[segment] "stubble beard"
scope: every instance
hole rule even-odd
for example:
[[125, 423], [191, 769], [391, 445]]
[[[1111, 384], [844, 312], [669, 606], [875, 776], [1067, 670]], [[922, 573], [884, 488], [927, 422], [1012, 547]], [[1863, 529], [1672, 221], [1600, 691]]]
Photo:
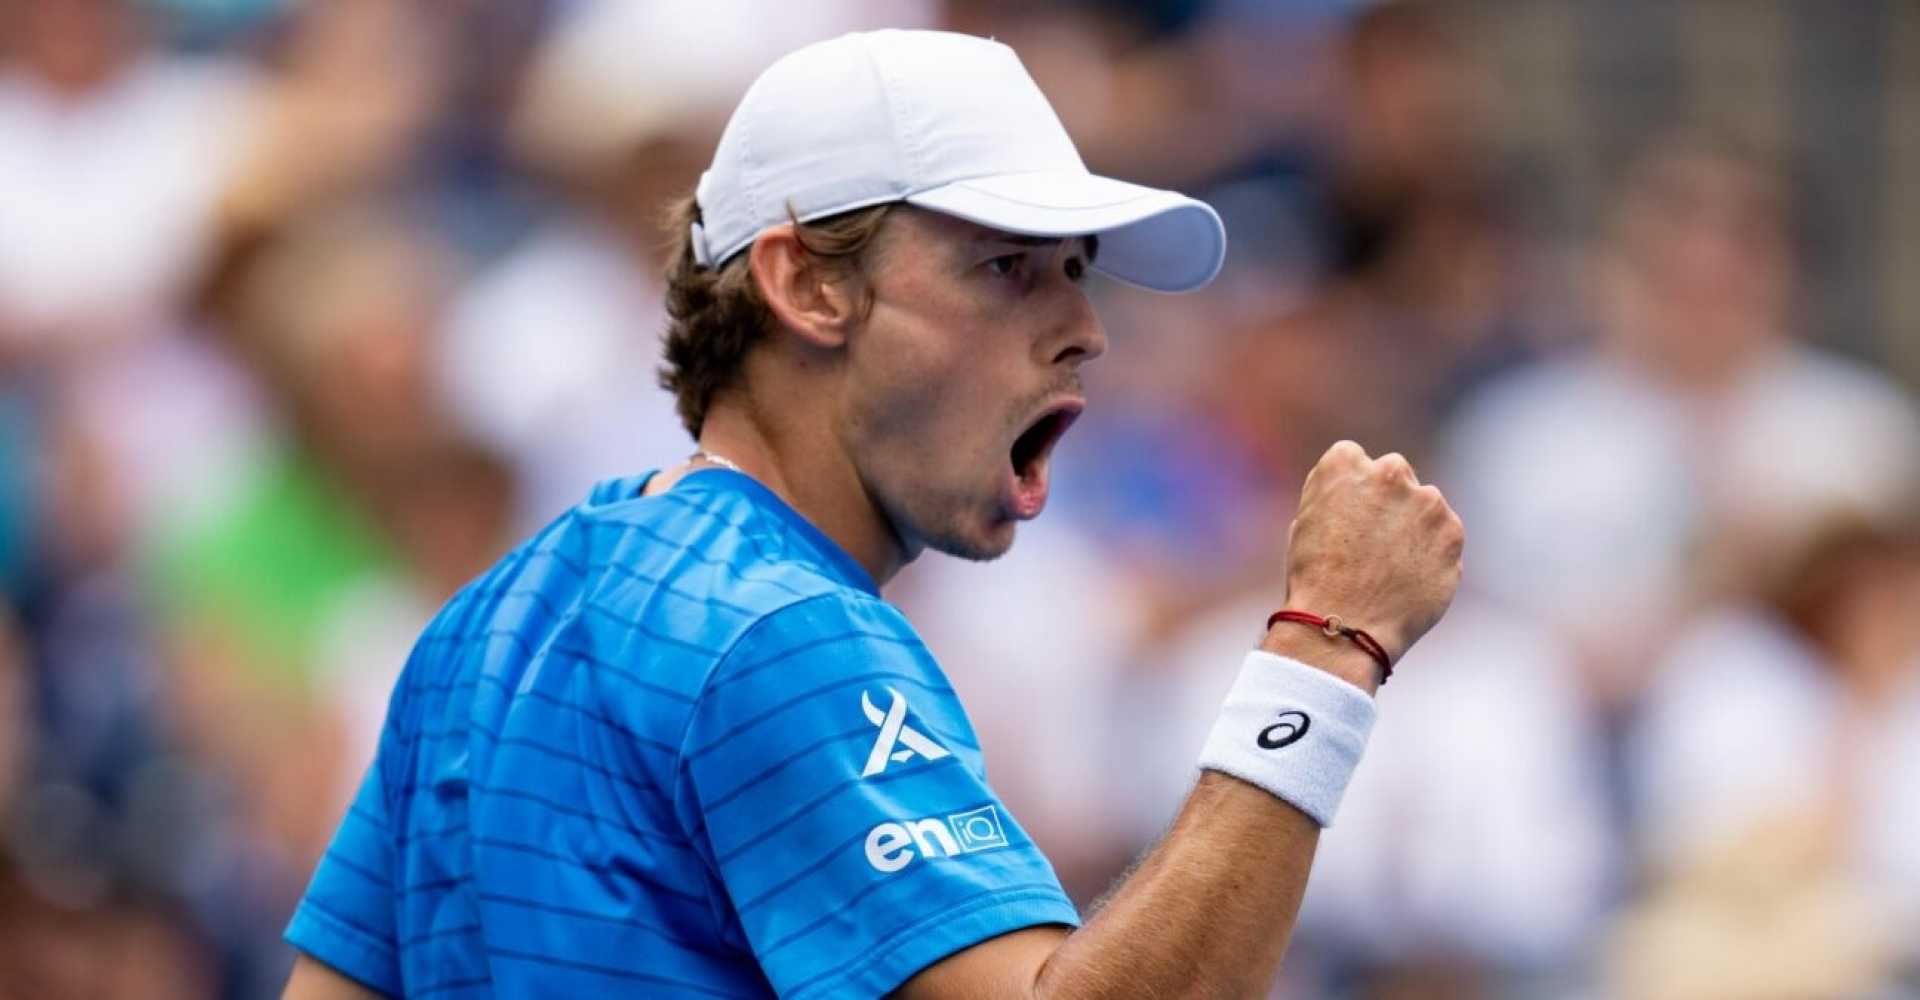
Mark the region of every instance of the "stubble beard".
[[928, 546], [948, 555], [974, 562], [988, 562], [998, 559], [1009, 551], [1013, 540], [1010, 533], [1005, 542], [975, 540], [958, 530], [943, 538], [929, 539]]
[[[973, 562], [988, 562], [999, 558], [1012, 548], [1013, 534], [1010, 529], [1004, 539], [980, 532], [968, 530], [969, 508], [964, 502], [954, 503], [938, 497], [924, 496], [910, 499], [903, 509], [888, 512], [896, 534], [902, 539], [907, 552], [917, 555], [922, 549], [932, 549], [947, 555]], [[908, 511], [919, 506], [923, 516], [915, 516]]]

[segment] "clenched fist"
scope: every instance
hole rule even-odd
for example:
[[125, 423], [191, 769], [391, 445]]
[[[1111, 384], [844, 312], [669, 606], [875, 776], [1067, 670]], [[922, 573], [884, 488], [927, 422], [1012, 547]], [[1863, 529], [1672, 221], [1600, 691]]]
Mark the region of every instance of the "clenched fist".
[[[1374, 459], [1352, 441], [1333, 444], [1307, 476], [1296, 518], [1290, 529], [1287, 562], [1287, 607], [1340, 618], [1347, 624], [1370, 633], [1395, 661], [1439, 620], [1449, 605], [1460, 580], [1464, 526], [1436, 487], [1419, 483], [1410, 464], [1397, 453]], [[1310, 627], [1281, 621], [1269, 633], [1263, 647], [1324, 668], [1370, 691], [1378, 684], [1378, 668], [1347, 639], [1329, 639]]]

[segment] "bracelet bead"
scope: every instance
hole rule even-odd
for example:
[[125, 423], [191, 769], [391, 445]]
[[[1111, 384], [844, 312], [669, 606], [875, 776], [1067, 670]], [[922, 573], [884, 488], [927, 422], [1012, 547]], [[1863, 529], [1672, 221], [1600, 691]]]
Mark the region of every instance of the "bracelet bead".
[[1291, 609], [1281, 609], [1270, 616], [1267, 623], [1269, 629], [1282, 620], [1309, 625], [1319, 629], [1328, 637], [1345, 637], [1361, 648], [1381, 667], [1382, 673], [1379, 684], [1384, 685], [1393, 673], [1393, 662], [1383, 646], [1368, 633], [1363, 630], [1348, 625], [1337, 615], [1320, 616], [1310, 612]]

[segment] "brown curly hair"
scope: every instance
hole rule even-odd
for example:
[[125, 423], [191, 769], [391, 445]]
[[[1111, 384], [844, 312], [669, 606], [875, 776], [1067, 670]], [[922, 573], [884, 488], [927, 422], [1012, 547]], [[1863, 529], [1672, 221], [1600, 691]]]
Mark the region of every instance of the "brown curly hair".
[[[716, 270], [695, 263], [691, 246], [690, 227], [701, 219], [698, 204], [690, 194], [669, 206], [666, 223], [671, 250], [665, 272], [668, 324], [664, 337], [664, 363], [659, 370], [660, 385], [675, 394], [677, 412], [689, 434], [698, 439], [714, 397], [722, 391], [736, 387], [743, 374], [745, 359], [772, 326], [772, 314], [751, 275], [747, 252], [738, 253]], [[888, 203], [805, 223], [794, 220], [802, 248], [825, 265], [857, 274], [865, 266], [872, 243], [894, 204]]]

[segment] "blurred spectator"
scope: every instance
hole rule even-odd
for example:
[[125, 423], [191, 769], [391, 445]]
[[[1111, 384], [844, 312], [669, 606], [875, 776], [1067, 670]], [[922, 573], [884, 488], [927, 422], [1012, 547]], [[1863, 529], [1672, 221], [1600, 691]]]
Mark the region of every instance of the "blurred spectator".
[[1865, 511], [1897, 508], [1920, 472], [1920, 424], [1911, 401], [1882, 375], [1794, 342], [1795, 272], [1789, 199], [1780, 178], [1758, 155], [1707, 134], [1679, 133], [1659, 141], [1627, 175], [1599, 261], [1600, 340], [1593, 350], [1518, 372], [1476, 396], [1452, 427], [1443, 479], [1464, 519], [1477, 527], [1469, 552], [1477, 584], [1514, 606], [1553, 624], [1576, 642], [1594, 691], [1607, 705], [1627, 704], [1686, 612], [1717, 583], [1696, 560], [1712, 526], [1729, 521], [1753, 525], [1747, 545], [1720, 548], [1728, 557], [1771, 553], [1820, 497], [1837, 496]]
[[0, 357], [55, 359], [144, 334], [168, 319], [209, 248], [211, 211], [235, 157], [249, 83], [231, 64], [164, 57], [143, 45], [143, 16], [126, 0], [9, 0], [0, 13], [8, 28], [7, 60], [0, 64]]
[[[334, 213], [293, 228], [255, 262], [234, 312], [266, 382], [284, 402], [288, 437], [262, 450], [226, 502], [178, 527], [160, 566], [160, 599], [173, 625], [191, 731], [217, 740], [213, 755], [240, 774], [271, 824], [301, 858], [317, 857], [339, 808], [370, 757], [392, 680], [431, 611], [502, 548], [512, 488], [507, 474], [458, 438], [440, 410], [428, 370], [428, 350], [449, 285], [448, 258], [427, 233], [398, 216], [371, 209]], [[302, 777], [274, 773], [284, 766]]]
[[1628, 743], [1641, 841], [1656, 880], [1650, 899], [1629, 916], [1615, 957], [1631, 995], [1669, 997], [1855, 995], [1892, 987], [1899, 972], [1920, 969], [1920, 848], [1912, 834], [1920, 820], [1920, 618], [1920, 536], [1907, 509], [1905, 525], [1841, 511], [1806, 525], [1742, 601], [1724, 603], [1683, 630], [1656, 674]]
[[288, 221], [227, 280], [228, 334], [273, 404], [278, 427], [265, 421], [231, 476], [203, 504], [180, 510], [145, 541], [147, 604], [159, 618], [151, 646], [163, 660], [165, 722], [184, 756], [156, 770], [180, 785], [159, 799], [200, 823], [184, 846], [180, 890], [223, 955], [222, 986], [234, 996], [270, 995], [283, 980], [290, 957], [277, 934], [372, 752], [391, 686], [414, 638], [436, 606], [502, 550], [513, 483], [498, 463], [454, 434], [437, 405], [425, 358], [454, 271], [446, 251], [403, 211], [337, 206]]
[[1553, 327], [1536, 302], [1546, 287], [1541, 249], [1527, 243], [1495, 174], [1471, 67], [1450, 14], [1433, 4], [1381, 3], [1357, 14], [1334, 44], [1335, 93], [1339, 114], [1326, 129], [1320, 167], [1309, 172], [1310, 218], [1317, 236], [1306, 269], [1318, 280], [1298, 300], [1284, 302], [1232, 330], [1217, 397], [1227, 424], [1281, 482], [1292, 484], [1332, 441], [1347, 437], [1421, 461], [1429, 453], [1433, 428], [1459, 396], [1487, 374], [1526, 356]]
[[[245, 410], [223, 365], [177, 336], [179, 310], [215, 244], [214, 208], [241, 149], [255, 78], [228, 61], [171, 57], [149, 46], [146, 12], [122, 0], [12, 0], [0, 6], [8, 57], [0, 65], [0, 393], [22, 395], [0, 406], [23, 417], [51, 405], [85, 426], [75, 432], [108, 453], [100, 458], [103, 491], [128, 519], [141, 520], [157, 508], [191, 500], [199, 479], [216, 475], [234, 424], [244, 424]], [[166, 456], [169, 445], [197, 444]]]
[[[28, 410], [22, 512], [28, 545], [2, 599], [0, 723], [7, 731], [0, 769], [0, 926], [0, 979], [37, 996], [206, 996], [216, 959], [204, 928], [188, 915], [195, 889], [206, 886], [194, 855], [202, 830], [218, 821], [187, 775], [171, 764], [153, 630], [136, 585], [126, 516], [111, 462], [112, 453], [66, 401], [55, 395]], [[152, 983], [124, 976], [129, 963], [164, 977]]]
[[512, 461], [524, 489], [517, 525], [529, 531], [580, 499], [600, 479], [676, 462], [693, 448], [657, 378], [662, 311], [659, 278], [667, 243], [658, 229], [664, 204], [694, 188], [732, 105], [766, 63], [793, 48], [852, 29], [879, 25], [910, 26], [922, 15], [917, 4], [879, 4], [852, 0], [796, 5], [756, 0], [717, 0], [694, 7], [599, 0], [578, 5], [535, 51], [507, 130], [514, 154], [560, 197], [545, 219], [460, 293], [435, 356], [438, 375], [461, 422]]
[[110, 453], [104, 462], [136, 531], [148, 530], [154, 517], [205, 501], [223, 485], [256, 430], [259, 405], [242, 373], [188, 331], [188, 310], [275, 221], [312, 200], [381, 174], [420, 118], [426, 59], [394, 52], [419, 38], [405, 29], [400, 0], [345, 0], [316, 6], [289, 37], [287, 70], [270, 81], [220, 57], [181, 58], [152, 46], [151, 9], [122, 0], [9, 0], [0, 13], [9, 25], [7, 62], [0, 64], [0, 361], [44, 399], [58, 399]]

